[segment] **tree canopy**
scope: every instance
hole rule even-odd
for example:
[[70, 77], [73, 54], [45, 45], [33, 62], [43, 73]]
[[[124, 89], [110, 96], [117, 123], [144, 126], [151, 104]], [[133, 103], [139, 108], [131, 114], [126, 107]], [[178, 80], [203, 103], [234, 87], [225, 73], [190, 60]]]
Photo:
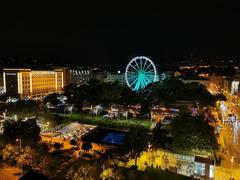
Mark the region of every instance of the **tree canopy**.
[[115, 103], [119, 103], [123, 105], [127, 105], [142, 104], [144, 111], [150, 107], [154, 104], [163, 104], [167, 105], [175, 102], [179, 100], [191, 101], [195, 104], [202, 106], [213, 106], [217, 100], [226, 100], [225, 96], [219, 94], [214, 96], [202, 85], [195, 83], [184, 84], [182, 81], [175, 79], [171, 79], [160, 82], [153, 83], [143, 90], [139, 92], [132, 91], [129, 87], [120, 85], [118, 82], [108, 83], [100, 83], [99, 81], [92, 79], [89, 83], [85, 85], [79, 86], [72, 84], [68, 85], [65, 89], [65, 94], [68, 97], [69, 103], [74, 104], [80, 108], [85, 104], [95, 105], [97, 104], [110, 105]]
[[36, 119], [29, 119], [25, 121], [20, 120], [16, 121], [5, 121], [4, 124], [4, 129], [3, 133], [0, 137], [1, 140], [6, 143], [15, 143], [16, 139], [21, 139], [22, 143], [28, 145], [34, 144], [36, 142], [40, 139], [40, 128], [37, 124], [37, 123]]
[[82, 144], [82, 148], [83, 150], [88, 152], [91, 148], [92, 150], [92, 144], [89, 142], [85, 142]]
[[172, 124], [171, 133], [173, 137], [173, 141], [172, 144], [173, 148], [179, 150], [200, 150], [213, 151], [218, 149], [218, 145], [216, 137], [214, 133], [214, 127], [210, 125], [209, 124], [204, 118], [203, 116], [192, 116], [189, 114], [181, 114], [174, 119]]
[[98, 81], [93, 79], [88, 82], [88, 84], [79, 86], [72, 84], [71, 84], [66, 87], [65, 88], [64, 92], [65, 94], [68, 98], [68, 103], [73, 104], [80, 109], [83, 105], [95, 105], [99, 104], [108, 105], [119, 103], [126, 105], [139, 103], [140, 99], [140, 95], [139, 97], [135, 92], [131, 90], [127, 87], [121, 85], [117, 82], [109, 83], [101, 83]]
[[22, 101], [18, 101], [14, 103], [7, 103], [5, 108], [7, 109], [7, 112], [12, 113], [22, 113], [23, 115], [29, 113], [33, 113], [33, 112], [35, 113], [39, 111], [39, 107], [40, 103], [39, 101], [30, 100], [26, 101], [27, 100], [20, 100]]
[[167, 105], [175, 102], [179, 100], [183, 101], [190, 101], [194, 103], [195, 104], [202, 106], [214, 106], [216, 101], [219, 100], [226, 100], [225, 96], [221, 94], [213, 95], [206, 89], [206, 87], [200, 84], [196, 83], [190, 83], [184, 84], [181, 80], [173, 79], [169, 79], [159, 83], [160, 82], [155, 83], [151, 86], [148, 87], [144, 92], [145, 95], [149, 101], [153, 104], [159, 104], [159, 102], [162, 102]]
[[51, 105], [56, 106], [57, 106], [57, 105], [59, 101], [58, 96], [60, 94], [56, 93], [52, 93], [54, 94], [49, 94], [49, 95], [45, 97], [43, 101], [45, 102], [43, 103], [51, 103]]

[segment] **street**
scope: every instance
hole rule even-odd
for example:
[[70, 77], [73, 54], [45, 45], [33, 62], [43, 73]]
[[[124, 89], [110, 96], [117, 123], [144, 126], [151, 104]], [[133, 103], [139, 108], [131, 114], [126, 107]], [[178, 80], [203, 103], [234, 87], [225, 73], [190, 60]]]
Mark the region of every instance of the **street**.
[[[233, 178], [236, 180], [240, 180], [240, 128], [239, 124], [240, 116], [240, 112], [238, 108], [231, 102], [228, 101], [223, 103], [220, 105], [220, 109], [222, 114], [222, 121], [224, 122], [222, 128], [220, 132], [219, 141], [221, 146], [220, 149], [220, 154], [222, 155], [223, 159], [221, 162], [221, 167], [216, 167], [215, 174], [215, 179], [218, 180], [223, 180]], [[237, 122], [230, 122], [229, 120], [228, 113], [235, 114], [237, 118]]]
[[0, 164], [0, 180], [15, 180], [19, 179], [19, 176], [15, 174], [21, 174], [22, 172], [22, 170], [18, 168], [14, 167], [10, 167], [5, 164]]

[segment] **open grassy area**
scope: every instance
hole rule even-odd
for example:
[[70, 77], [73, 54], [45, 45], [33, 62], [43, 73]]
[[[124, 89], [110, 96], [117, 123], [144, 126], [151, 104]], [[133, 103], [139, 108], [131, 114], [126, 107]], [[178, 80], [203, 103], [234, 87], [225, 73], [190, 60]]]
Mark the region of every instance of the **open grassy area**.
[[141, 180], [145, 179], [152, 180], [191, 180], [192, 178], [187, 177], [180, 175], [179, 175], [165, 171], [155, 168], [148, 167], [143, 173], [143, 171], [139, 171], [131, 169], [123, 168], [120, 170], [124, 177], [128, 180]]
[[57, 114], [59, 115], [65, 119], [67, 119], [71, 121], [76, 121], [82, 123], [90, 124], [94, 125], [98, 125], [102, 127], [114, 128], [130, 130], [131, 129], [136, 129], [144, 131], [148, 131], [152, 123], [150, 120], [142, 120], [130, 119], [126, 120], [118, 119], [109, 119], [102, 117], [94, 117], [82, 114], [65, 114], [67, 115], [61, 114]]

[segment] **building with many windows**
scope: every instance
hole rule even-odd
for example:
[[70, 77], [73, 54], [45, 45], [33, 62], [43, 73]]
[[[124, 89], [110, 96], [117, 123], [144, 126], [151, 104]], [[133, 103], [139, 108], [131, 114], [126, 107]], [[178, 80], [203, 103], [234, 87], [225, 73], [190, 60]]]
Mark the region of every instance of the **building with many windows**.
[[71, 69], [70, 72], [70, 83], [76, 84], [79, 85], [87, 84], [88, 81], [92, 78], [93, 78], [92, 71], [88, 69]]
[[120, 71], [116, 73], [112, 73], [108, 72], [106, 75], [105, 82], [110, 83], [118, 81], [120, 83], [118, 84], [125, 85], [126, 83], [125, 78], [125, 74], [120, 72]]
[[1, 96], [4, 92], [3, 79], [3, 77], [1, 73], [0, 76], [0, 94]]
[[3, 69], [3, 79], [4, 93], [6, 93], [9, 97], [13, 97], [23, 99], [30, 99], [32, 98], [45, 96], [51, 93], [58, 93], [62, 92], [63, 88], [67, 85], [69, 81], [68, 68], [58, 68], [51, 70], [40, 70], [22, 69], [7, 68]]

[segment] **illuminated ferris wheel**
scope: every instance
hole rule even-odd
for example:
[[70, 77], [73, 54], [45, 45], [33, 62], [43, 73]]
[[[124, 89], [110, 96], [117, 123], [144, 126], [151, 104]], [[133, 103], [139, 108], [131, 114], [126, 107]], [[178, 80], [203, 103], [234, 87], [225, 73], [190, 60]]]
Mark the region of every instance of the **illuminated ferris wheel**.
[[142, 56], [138, 56], [134, 58], [128, 63], [128, 64], [125, 71], [125, 79], [127, 84], [132, 90], [137, 91], [144, 89], [147, 85], [152, 83], [156, 81], [157, 77], [157, 71], [155, 66], [151, 59], [147, 58], [149, 57]]

